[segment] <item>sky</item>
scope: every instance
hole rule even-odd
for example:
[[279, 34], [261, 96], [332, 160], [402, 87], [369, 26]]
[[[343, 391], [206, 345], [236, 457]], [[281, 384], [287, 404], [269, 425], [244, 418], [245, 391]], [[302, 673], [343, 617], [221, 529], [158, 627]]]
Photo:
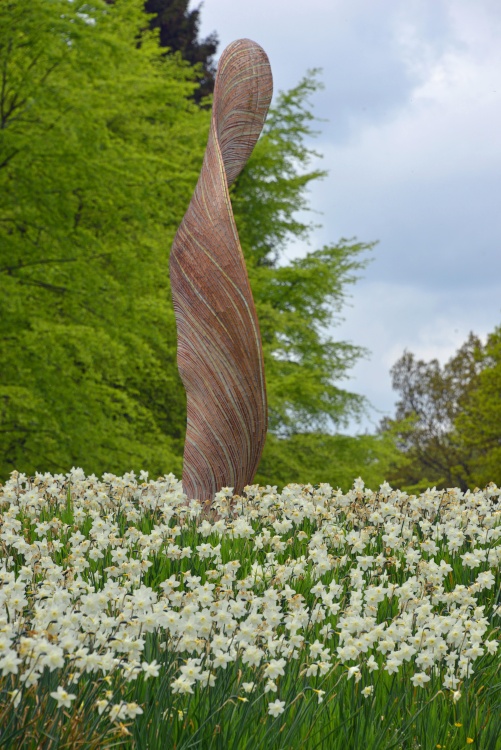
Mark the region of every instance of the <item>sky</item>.
[[383, 416], [394, 416], [397, 393], [392, 390], [390, 368], [406, 350], [427, 361], [435, 357], [444, 364], [473, 331], [484, 338], [501, 323], [501, 43], [501, 6], [498, 0], [220, 0], [191, 1], [190, 8], [201, 6], [201, 37], [217, 31], [220, 54], [229, 42], [247, 36], [266, 50], [272, 67], [275, 91], [291, 89], [311, 68], [321, 68], [324, 88], [312, 97], [314, 114], [325, 121], [317, 123], [319, 134], [311, 145], [324, 156], [320, 165], [329, 176], [311, 188], [310, 200], [323, 226], [313, 233], [311, 247], [297, 242], [289, 247], [285, 257], [291, 258], [345, 238], [379, 242], [371, 254], [373, 259], [351, 290], [343, 322], [328, 333], [336, 340], [348, 340], [371, 351], [352, 369], [350, 378], [339, 385], [367, 397], [373, 407], [360, 424], [350, 423], [349, 432], [373, 431]]

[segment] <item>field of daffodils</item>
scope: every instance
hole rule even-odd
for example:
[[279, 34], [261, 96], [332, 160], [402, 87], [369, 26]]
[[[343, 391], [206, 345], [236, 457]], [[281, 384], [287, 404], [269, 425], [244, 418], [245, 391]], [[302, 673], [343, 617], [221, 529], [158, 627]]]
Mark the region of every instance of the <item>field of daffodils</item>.
[[66, 475], [38, 474], [32, 479], [16, 472], [0, 489], [0, 748], [8, 750], [102, 749], [175, 750], [289, 750], [382, 750], [501, 749], [501, 662], [498, 642], [501, 622], [501, 490], [494, 485], [470, 492], [429, 490], [418, 496], [392, 490], [386, 483], [373, 492], [359, 478], [347, 494], [328, 485], [289, 485], [279, 494], [276, 487], [247, 486], [242, 496], [234, 496], [232, 488], [222, 488], [210, 513], [183, 495], [180, 482], [171, 474], [151, 482], [146, 472], [97, 478], [75, 468]]

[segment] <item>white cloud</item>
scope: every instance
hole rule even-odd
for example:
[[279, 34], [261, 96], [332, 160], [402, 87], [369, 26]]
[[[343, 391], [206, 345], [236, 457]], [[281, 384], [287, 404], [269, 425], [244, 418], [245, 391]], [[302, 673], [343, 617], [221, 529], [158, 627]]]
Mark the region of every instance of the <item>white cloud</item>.
[[[501, 119], [501, 49], [489, 36], [480, 51], [472, 40], [466, 44], [466, 21], [462, 18], [461, 48], [447, 49], [427, 65], [427, 76], [414, 86], [407, 105], [383, 122], [362, 123], [348, 142], [336, 142], [325, 129], [319, 150], [325, 155], [323, 162], [330, 170], [329, 180], [314, 188], [313, 203], [324, 212], [325, 228], [319, 235], [324, 242], [329, 237], [357, 235], [365, 240], [379, 239], [381, 243], [375, 255], [378, 259], [368, 273], [369, 278], [396, 278], [457, 287], [482, 279], [488, 284], [501, 276], [501, 140], [498, 135]], [[419, 58], [420, 45], [404, 34], [406, 55]], [[473, 40], [478, 38], [474, 27]]]

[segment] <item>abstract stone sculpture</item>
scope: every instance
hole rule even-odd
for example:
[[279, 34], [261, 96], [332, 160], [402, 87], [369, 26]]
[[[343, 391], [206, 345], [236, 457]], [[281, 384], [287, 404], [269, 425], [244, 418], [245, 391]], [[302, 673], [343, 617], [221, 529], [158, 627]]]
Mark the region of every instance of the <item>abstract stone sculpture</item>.
[[187, 396], [187, 432], [184, 452], [183, 489], [188, 496], [208, 503], [223, 486], [232, 486], [237, 494], [253, 479], [262, 453], [267, 429], [267, 405], [262, 348], [256, 312], [232, 211], [228, 189], [244, 167], [261, 132], [272, 96], [272, 75], [267, 55], [258, 44], [243, 38], [229, 45], [220, 58], [216, 79], [210, 133], [200, 176], [191, 202], [174, 240], [170, 257], [170, 275], [178, 338], [177, 362]]

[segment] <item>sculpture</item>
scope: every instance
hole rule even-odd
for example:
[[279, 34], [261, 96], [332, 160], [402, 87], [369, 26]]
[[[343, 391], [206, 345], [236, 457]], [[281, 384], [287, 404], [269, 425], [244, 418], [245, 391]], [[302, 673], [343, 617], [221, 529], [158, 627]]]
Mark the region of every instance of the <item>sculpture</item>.
[[188, 209], [175, 237], [170, 256], [170, 273], [178, 341], [178, 367], [187, 395], [187, 431], [184, 451], [183, 490], [189, 497], [209, 502], [222, 486], [232, 486], [236, 494], [252, 481], [263, 450], [267, 427], [267, 404], [262, 347], [256, 312], [232, 211], [228, 189], [245, 165], [260, 135], [272, 96], [272, 75], [267, 55], [258, 44], [246, 38], [229, 44], [220, 58], [216, 77], [210, 134], [199, 179]]

